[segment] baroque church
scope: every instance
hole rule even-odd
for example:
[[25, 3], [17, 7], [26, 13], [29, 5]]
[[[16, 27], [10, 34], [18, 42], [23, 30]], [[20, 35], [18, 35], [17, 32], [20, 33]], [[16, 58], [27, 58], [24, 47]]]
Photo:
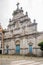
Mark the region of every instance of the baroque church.
[[13, 12], [12, 17], [13, 15], [12, 19], [9, 20], [9, 23], [7, 29], [3, 29], [1, 25], [0, 26], [0, 54], [19, 54], [23, 55], [24, 53], [24, 55], [31, 54], [40, 56], [41, 55], [41, 51], [38, 45], [39, 42], [43, 41], [43, 32], [38, 32], [37, 29], [37, 24], [35, 19], [34, 19], [32, 24], [30, 17], [29, 19], [27, 11], [25, 15], [24, 15], [22, 7], [20, 9], [19, 7], [19, 3], [15, 4], [17, 5], [17, 9], [14, 11]]

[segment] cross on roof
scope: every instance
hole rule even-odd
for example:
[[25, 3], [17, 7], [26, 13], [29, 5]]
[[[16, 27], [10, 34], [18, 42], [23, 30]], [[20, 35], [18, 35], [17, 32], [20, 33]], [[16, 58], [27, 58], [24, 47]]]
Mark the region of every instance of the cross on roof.
[[17, 9], [19, 9], [19, 3], [15, 4], [17, 5]]

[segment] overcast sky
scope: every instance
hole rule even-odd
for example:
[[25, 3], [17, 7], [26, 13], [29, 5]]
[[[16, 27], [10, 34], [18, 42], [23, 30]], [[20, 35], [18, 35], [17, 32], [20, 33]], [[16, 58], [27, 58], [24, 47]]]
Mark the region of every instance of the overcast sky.
[[3, 28], [7, 28], [7, 26], [9, 22], [9, 18], [12, 18], [12, 15], [13, 11], [16, 9], [16, 5], [18, 1], [20, 3], [20, 7], [23, 7], [24, 13], [24, 15], [27, 10], [28, 14], [28, 15], [31, 19], [33, 23], [33, 19], [36, 19], [36, 21], [38, 24], [38, 31], [43, 31], [43, 0], [0, 0], [0, 22]]

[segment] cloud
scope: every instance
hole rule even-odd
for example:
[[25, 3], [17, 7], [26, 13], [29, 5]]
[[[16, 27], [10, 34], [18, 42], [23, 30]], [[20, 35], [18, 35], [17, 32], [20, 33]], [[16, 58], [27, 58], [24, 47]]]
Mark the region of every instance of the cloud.
[[32, 22], [35, 17], [37, 24], [38, 22], [38, 29], [39, 31], [43, 30], [43, 0], [0, 0], [0, 21], [5, 29], [7, 27], [9, 18], [13, 17], [12, 16], [13, 10], [17, 9], [16, 8], [16, 3], [19, 2], [20, 4], [20, 8], [22, 5], [24, 12], [28, 11], [28, 16], [31, 18]]

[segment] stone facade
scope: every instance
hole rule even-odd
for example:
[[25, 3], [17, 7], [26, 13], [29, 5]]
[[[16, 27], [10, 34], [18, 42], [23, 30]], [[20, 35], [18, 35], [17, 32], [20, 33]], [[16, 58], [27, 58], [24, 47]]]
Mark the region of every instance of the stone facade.
[[[2, 44], [3, 53], [1, 54], [26, 54], [30, 53], [35, 55], [39, 55], [40, 56], [41, 55], [41, 51], [39, 47], [38, 48], [38, 43], [42, 41], [43, 41], [43, 32], [38, 32], [37, 29], [37, 24], [34, 18], [34, 22], [32, 24], [30, 17], [29, 19], [27, 11], [25, 15], [24, 16], [22, 8], [23, 7], [19, 8], [19, 3], [17, 4], [17, 8], [13, 13], [13, 18], [9, 20], [9, 23], [8, 28], [3, 31], [4, 38], [3, 36], [2, 40], [3, 38], [3, 46]], [[1, 44], [1, 40], [0, 42]]]

